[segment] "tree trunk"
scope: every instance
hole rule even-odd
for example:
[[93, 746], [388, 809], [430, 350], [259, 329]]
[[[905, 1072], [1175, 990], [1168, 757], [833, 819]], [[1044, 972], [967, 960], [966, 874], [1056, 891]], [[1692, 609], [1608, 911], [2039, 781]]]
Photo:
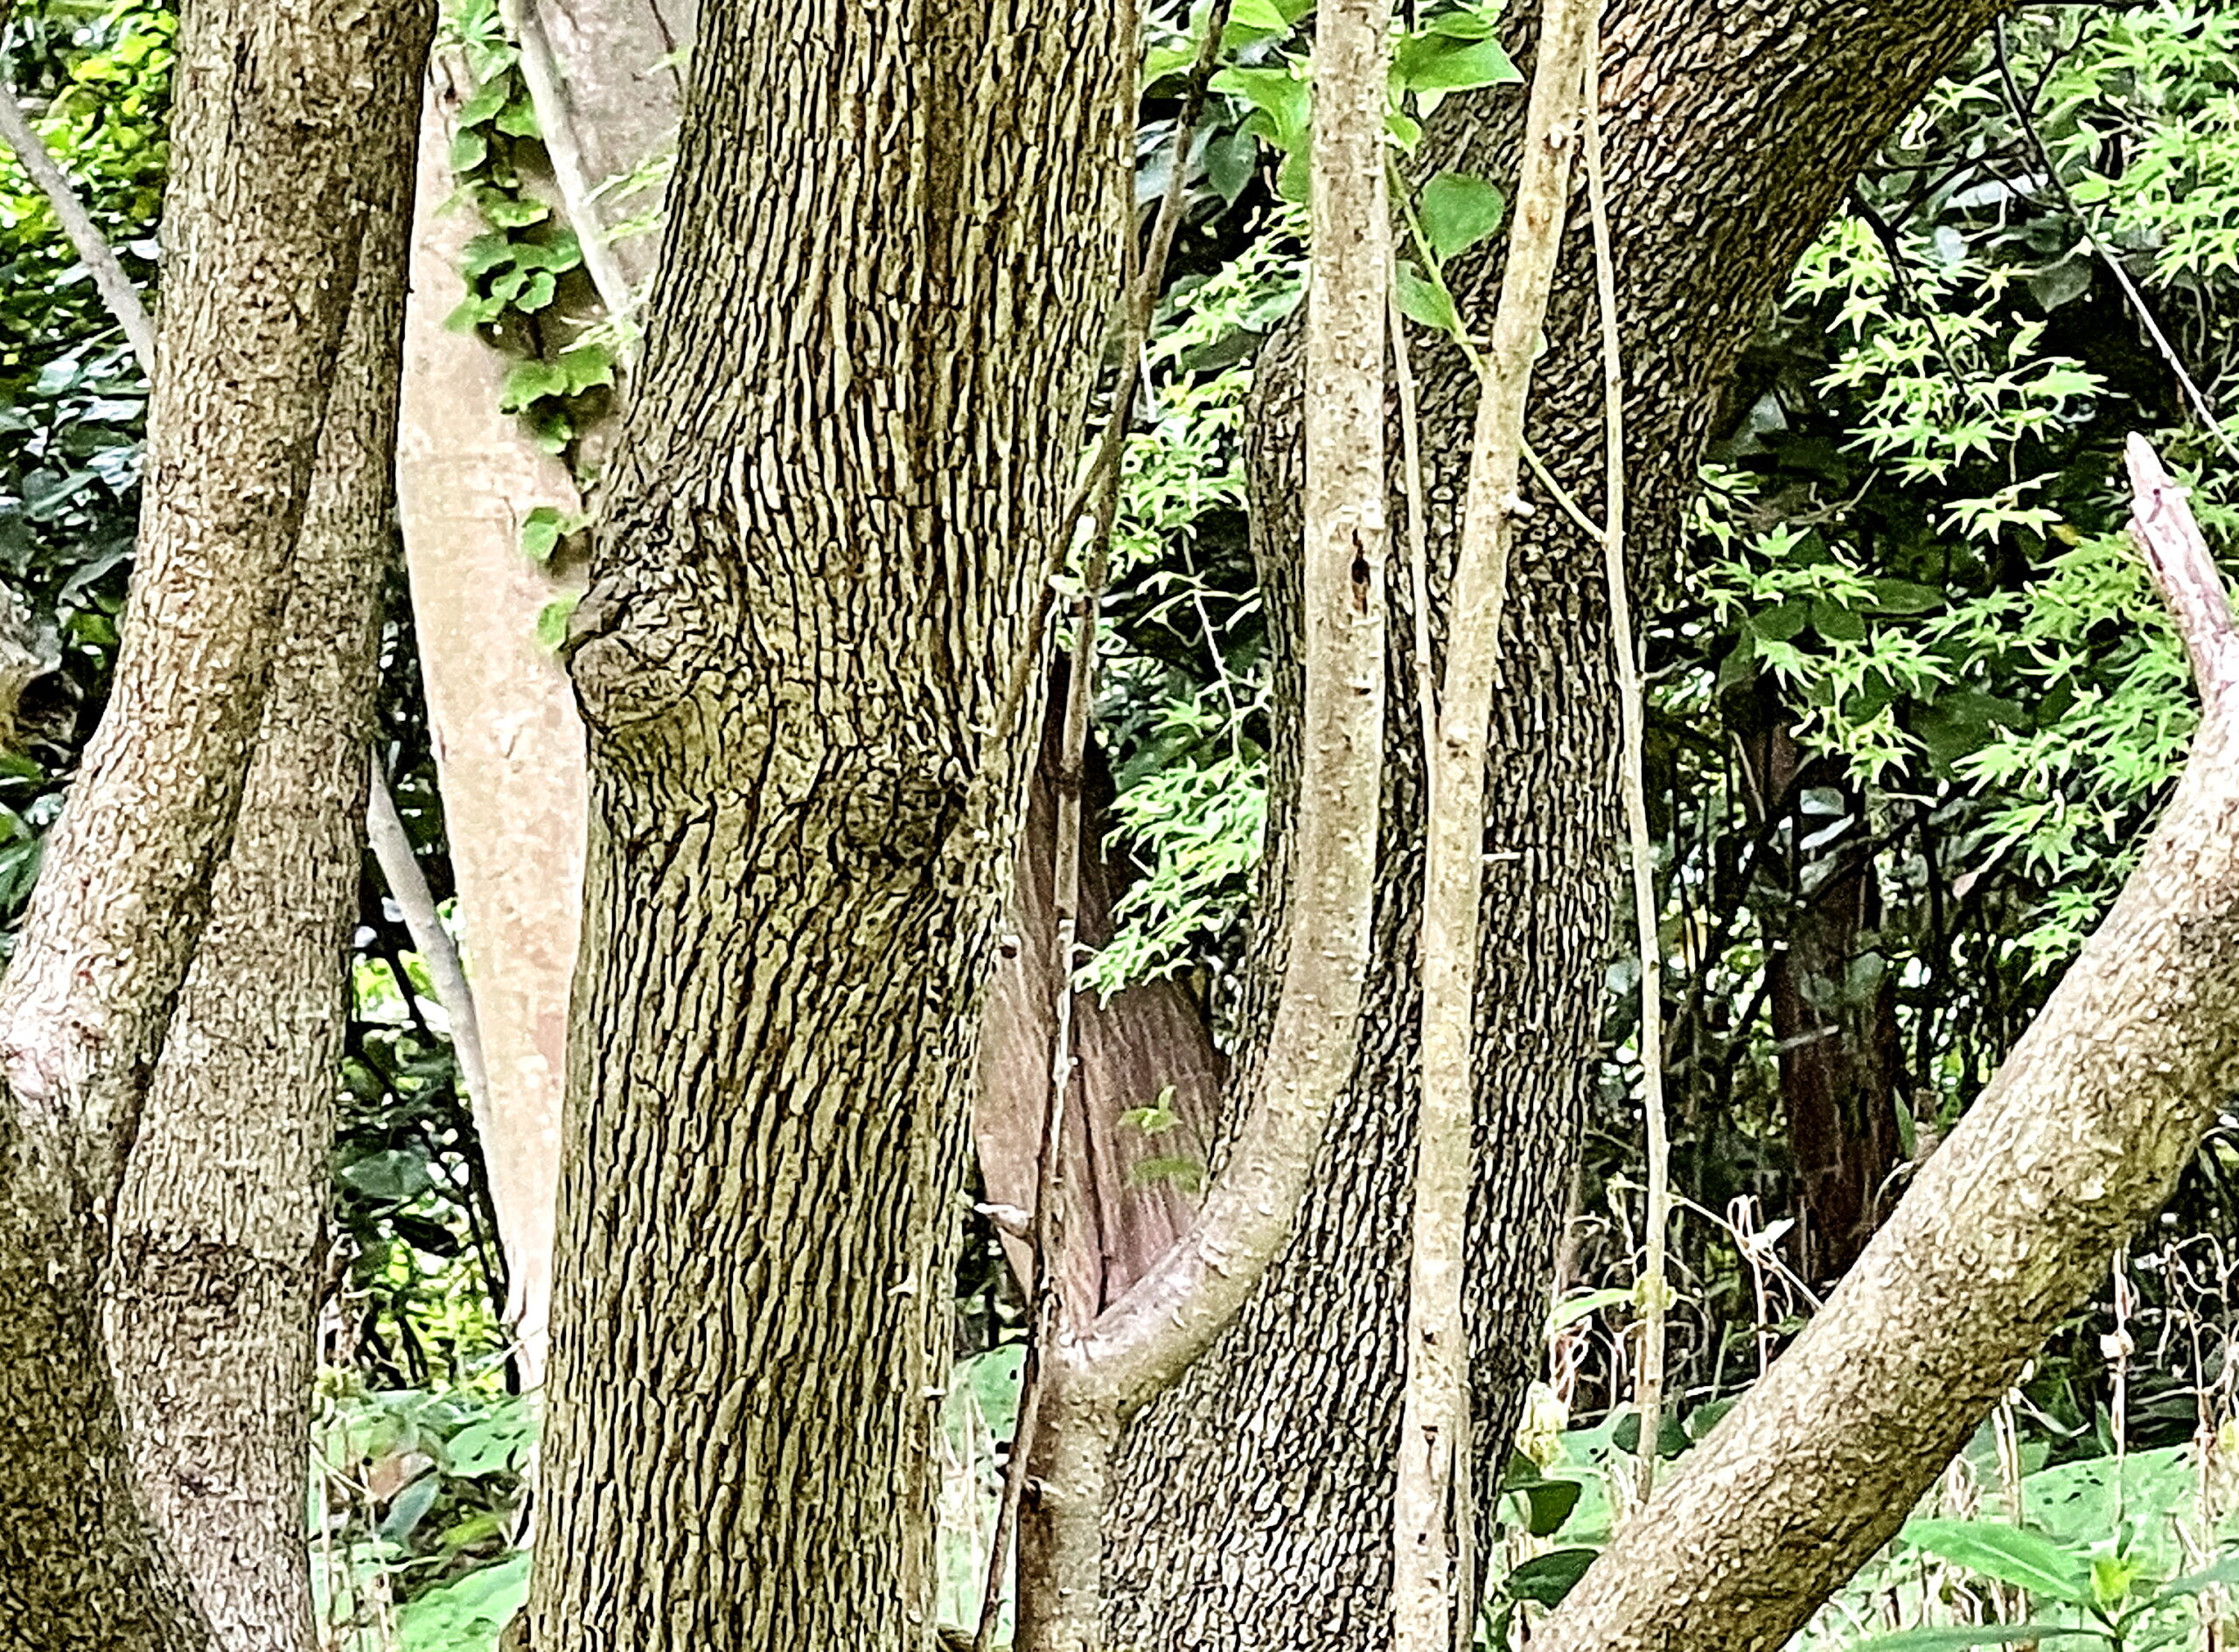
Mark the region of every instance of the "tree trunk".
[[365, 223], [352, 183], [363, 136], [359, 106], [417, 7], [381, 0], [282, 8], [210, 0], [185, 8], [178, 44], [162, 313], [139, 550], [112, 698], [47, 849], [46, 865], [0, 994], [0, 1411], [15, 1446], [0, 1460], [0, 1645], [44, 1652], [178, 1652], [207, 1645], [207, 1626], [134, 1493], [116, 1397], [95, 1328], [108, 1221], [140, 1122], [145, 1085], [206, 917], [213, 871], [231, 833], [265, 689]]
[[[1082, 993], [1073, 1007], [1073, 1042], [1078, 1063], [1065, 1109], [1064, 1255], [1059, 1290], [1069, 1314], [1084, 1325], [1118, 1298], [1184, 1232], [1196, 1205], [1195, 1183], [1172, 1176], [1143, 1177], [1137, 1168], [1154, 1160], [1204, 1166], [1202, 1126], [1211, 1118], [1228, 1066], [1186, 985], [1172, 979], [1138, 983], [1110, 997]], [[1026, 1211], [1035, 1204], [1036, 1162], [1048, 1102], [1057, 983], [1053, 876], [1057, 769], [1066, 678], [1058, 671], [1029, 791], [1002, 941], [982, 1017], [973, 1135], [988, 1200]], [[1111, 913], [1133, 881], [1130, 866], [1104, 850], [1113, 784], [1092, 745], [1083, 781], [1083, 836], [1078, 942], [1085, 950], [1103, 947], [1113, 933]], [[1176, 1122], [1154, 1135], [1120, 1121], [1128, 1111], [1163, 1106]], [[1019, 1280], [1030, 1283], [1033, 1270], [1027, 1244], [1006, 1231], [1003, 1242]]]
[[864, 3], [775, 8], [708, 6], [645, 354], [570, 650], [591, 736], [592, 831], [561, 1189], [562, 1231], [530, 1640], [537, 1649], [917, 1649], [931, 1640], [935, 1429], [976, 1023], [1038, 706], [1004, 704], [1074, 468], [1087, 374], [1114, 280], [1130, 124], [1120, 94], [1132, 40], [1116, 6], [980, 11]]
[[459, 253], [483, 226], [457, 192], [449, 158], [456, 108], [471, 89], [457, 59], [445, 53], [436, 62], [422, 122], [397, 458], [398, 503], [413, 593], [415, 622], [464, 943], [490, 1093], [470, 1095], [507, 1268], [508, 1312], [525, 1382], [541, 1381], [545, 1358], [569, 989], [580, 929], [585, 800], [583, 730], [562, 666], [536, 636], [545, 606], [580, 588], [532, 562], [520, 549], [521, 521], [539, 505], [572, 511], [580, 502], [566, 464], [536, 447], [516, 418], [499, 408], [505, 360], [477, 338], [443, 324], [460, 299]]
[[241, 1652], [309, 1652], [316, 1645], [303, 1529], [309, 1416], [335, 1075], [346, 1016], [347, 946], [356, 908], [382, 588], [394, 550], [392, 470], [415, 117], [430, 17], [422, 10], [375, 61], [382, 78], [357, 111], [366, 227], [357, 282], [296, 553], [297, 575], [230, 852], [218, 871], [208, 924], [176, 1006], [117, 1202], [103, 1322], [140, 1493], [209, 1617], [217, 1646]]
[[610, 311], [624, 308], [651, 282], [660, 238], [637, 227], [661, 208], [664, 190], [653, 171], [663, 156], [673, 156], [695, 21], [696, 0], [511, 0], [508, 5], [544, 142], [569, 220], [576, 228], [596, 284]]
[[1593, 1566], [1533, 1643], [1552, 1652], [1772, 1652], [1888, 1538], [2061, 1319], [2104, 1272], [2109, 1255], [2166, 1199], [2239, 1077], [2239, 642], [2220, 577], [2174, 486], [2133, 436], [2134, 531], [2191, 651], [2207, 711], [2177, 791], [2119, 899], [1994, 1079], [1926, 1166], [1821, 1314]]
[[[1393, 720], [1376, 978], [1361, 1062], [1295, 1240], [1236, 1328], [1134, 1427], [1121, 1456], [1109, 1555], [1113, 1642], [1148, 1649], [1389, 1644], [1389, 1508], [1400, 1402], [1405, 1168], [1412, 1160], [1416, 1011], [1412, 951], [1419, 919], [1420, 736]], [[1722, 383], [1789, 269], [1877, 143], [1989, 19], [1991, 0], [1946, 0], [1861, 14], [1832, 0], [1633, 0], [1604, 17], [1601, 93], [1623, 324], [1636, 544], [1651, 576], [1669, 555]], [[1477, 1014], [1482, 1064], [1468, 1299], [1478, 1487], [1497, 1482], [1524, 1384], [1538, 1368], [1547, 1273], [1584, 1093], [1594, 1070], [1610, 916], [1615, 732], [1600, 553], [1536, 490], [1540, 509], [1520, 536], [1511, 575], [1488, 788], [1484, 945]], [[1559, 280], [1529, 431], [1532, 445], [1591, 512], [1601, 497], [1601, 405], [1589, 263], [1581, 227]], [[1272, 648], [1294, 648], [1295, 574], [1282, 560], [1295, 530], [1297, 386], [1294, 345], [1280, 336], [1263, 356], [1253, 422], [1254, 533], [1269, 596]], [[1440, 348], [1423, 362], [1422, 413], [1435, 603], [1442, 601], [1454, 544], [1474, 393], [1455, 352]], [[1423, 167], [1510, 177], [1521, 100], [1498, 92], [1448, 102], [1427, 135]], [[1467, 317], [1489, 315], [1496, 272], [1477, 254], [1449, 271]], [[1277, 751], [1268, 861], [1279, 865], [1294, 756]]]
[[[1862, 1250], [1885, 1212], [1881, 1198], [1889, 1175], [1903, 1158], [1894, 1104], [1902, 1065], [1892, 972], [1862, 983], [1852, 979], [1861, 945], [1881, 922], [1879, 882], [1862, 825], [1863, 805], [1838, 759], [1808, 760], [1796, 745], [1783, 710], [1768, 696], [1763, 732], [1747, 741], [1756, 808], [1786, 812], [1792, 894], [1777, 946], [1768, 962], [1769, 1011], [1778, 1049], [1781, 1091], [1794, 1168], [1803, 1272], [1814, 1280], [1838, 1279]], [[1811, 789], [1834, 790], [1859, 825], [1814, 855], [1801, 847], [1813, 831], [1834, 826], [1832, 819], [1803, 813], [1803, 793]], [[1825, 869], [1815, 888], [1801, 888], [1801, 869], [1816, 865]]]

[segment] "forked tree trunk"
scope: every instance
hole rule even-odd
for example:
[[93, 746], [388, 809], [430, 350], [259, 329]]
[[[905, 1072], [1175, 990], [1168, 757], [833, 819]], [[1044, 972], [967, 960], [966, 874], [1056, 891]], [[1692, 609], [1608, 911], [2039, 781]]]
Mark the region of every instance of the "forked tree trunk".
[[81, 766], [0, 993], [0, 1414], [13, 1446], [0, 1460], [0, 1646], [37, 1652], [199, 1652], [208, 1628], [136, 1495], [115, 1392], [95, 1328], [109, 1215], [141, 1121], [146, 1083], [208, 912], [213, 874], [231, 834], [265, 690], [365, 223], [352, 185], [364, 135], [360, 106], [420, 7], [402, 0], [347, 0], [289, 7], [207, 0], [185, 7], [178, 41], [163, 305], [139, 549], [111, 703]]
[[1114, 279], [1129, 126], [1120, 92], [1132, 38], [1120, 6], [978, 10], [827, 0], [796, 7], [706, 6], [652, 321], [571, 651], [591, 737], [592, 833], [572, 1049], [541, 1528], [528, 1635], [537, 1652], [915, 1649], [932, 1639], [934, 1444], [978, 1012], [1038, 700], [1006, 703], [1078, 449], [1079, 410]]
[[2163, 1203], [2239, 1079], [2239, 644], [2221, 577], [2181, 498], [2140, 436], [2131, 437], [2135, 505], [2132, 530], [2190, 652], [2206, 713], [2178, 788], [2121, 896], [1991, 1083], [1929, 1161], [1819, 1315], [1596, 1562], [1533, 1643], [1554, 1652], [1774, 1652], [1888, 1538], [2054, 1328], [2103, 1274], [2110, 1254]]
[[423, 10], [373, 62], [380, 76], [359, 103], [359, 192], [367, 207], [357, 282], [296, 552], [297, 574], [230, 851], [218, 870], [208, 922], [174, 1011], [118, 1200], [103, 1308], [106, 1336], [140, 1492], [210, 1620], [217, 1645], [232, 1652], [310, 1652], [316, 1644], [303, 1525], [316, 1313], [336, 1073], [346, 1016], [347, 951], [361, 869], [366, 746], [372, 731], [382, 587], [393, 558], [393, 457], [413, 136], [429, 24]]
[[[1230, 1335], [1134, 1427], [1119, 1471], [1111, 1552], [1113, 1644], [1183, 1652], [1389, 1642], [1390, 1507], [1401, 1391], [1405, 1168], [1412, 1156], [1416, 1007], [1412, 956], [1419, 916], [1419, 738], [1411, 720], [1392, 720], [1378, 957], [1361, 1063], [1292, 1247]], [[1836, 0], [1619, 0], [1603, 19], [1602, 97], [1627, 368], [1634, 539], [1652, 576], [1669, 557], [1721, 384], [1789, 269], [1877, 143], [1993, 15], [1991, 0], [1949, 0], [1861, 12]], [[1538, 512], [1519, 536], [1503, 631], [1488, 792], [1483, 954], [1478, 1003], [1482, 1080], [1468, 1299], [1478, 1488], [1492, 1485], [1507, 1457], [1520, 1391], [1538, 1369], [1549, 1265], [1586, 1086], [1593, 1076], [1612, 910], [1615, 727], [1600, 553], [1529, 483]], [[1584, 229], [1575, 231], [1537, 372], [1529, 440], [1591, 512], [1601, 497], [1600, 370]], [[1294, 345], [1280, 336], [1262, 358], [1253, 419], [1254, 522], [1276, 651], [1294, 647], [1295, 573], [1283, 557], [1295, 533], [1298, 398]], [[1458, 520], [1473, 395], [1463, 363], [1442, 348], [1420, 363], [1433, 602], [1442, 602]], [[1432, 123], [1423, 166], [1510, 177], [1522, 99], [1499, 91], [1448, 102]], [[1489, 316], [1496, 272], [1478, 255], [1451, 271], [1465, 317]], [[1277, 752], [1268, 861], [1279, 865], [1292, 757]]]

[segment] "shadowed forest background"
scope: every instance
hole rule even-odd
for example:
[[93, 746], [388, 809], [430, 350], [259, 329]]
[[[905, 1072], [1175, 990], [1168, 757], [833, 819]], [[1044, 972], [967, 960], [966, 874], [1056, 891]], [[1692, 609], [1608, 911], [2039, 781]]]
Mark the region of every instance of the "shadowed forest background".
[[[1629, 451], [1670, 1181], [1663, 1474], [1689, 1456], [1810, 1321], [2012, 1052], [2132, 872], [2176, 785], [2201, 715], [2183, 641], [2127, 531], [2125, 440], [2142, 434], [2188, 491], [2208, 546], [2231, 568], [2239, 471], [2239, 10], [2178, 1], [1984, 9], [1943, 25], [1924, 97], [1880, 123], [1831, 218], [1768, 209], [1762, 276], [1689, 299], [1672, 262], [1691, 232], [1619, 222], [1674, 299], [1640, 337], [1671, 337], [1731, 301], [1726, 346], [1671, 347], [1688, 394], [1653, 451]], [[578, 687], [608, 624], [577, 608], [611, 488], [655, 521], [649, 437], [680, 398], [744, 417], [715, 358], [649, 343], [694, 19], [680, 7], [444, 0], [429, 69], [405, 296], [394, 498], [363, 537], [380, 559], [372, 837], [352, 817], [346, 1011], [330, 1119], [319, 1118], [316, 1351], [301, 1548], [310, 1639], [286, 1652], [485, 1652], [521, 1614], [551, 1516], [539, 1452], [588, 782]], [[1024, 824], [976, 1049], [949, 1063], [977, 1109], [967, 1188], [943, 1187], [931, 1561], [938, 1627], [966, 1644], [990, 1608], [993, 1642], [1013, 1635], [1001, 1590], [984, 1603], [1031, 1327], [1050, 1303], [1108, 1307], [1187, 1228], [1238, 1122], [1271, 1007], [1263, 834], [1295, 812], [1296, 570], [1267, 562], [1269, 540], [1295, 537], [1308, 144], [1308, 0], [1234, 0], [1144, 17], [1133, 128], [1130, 279], [1162, 205], [1174, 226], [1134, 362], [1124, 320], [1073, 323], [1087, 408], [1050, 415], [1051, 466], [1093, 511], [1116, 405], [1090, 736], [1069, 782], [1062, 659], [1038, 679]], [[1524, 1646], [1639, 1503], [1638, 1345], [1649, 1218], [1637, 956], [1619, 854], [1608, 611], [1598, 552], [1526, 545], [1516, 573], [1485, 848], [1486, 979], [1461, 1573], [1482, 1589], [1462, 1644]], [[2173, 1190], [2055, 1326], [1890, 1542], [1789, 1643], [2222, 1648], [2239, 1627], [2239, 1119], [2229, 1086]], [[1294, 1254], [1197, 1373], [1133, 1420], [1104, 1524], [1112, 1643], [1124, 1648], [1322, 1644], [1287, 1600], [1241, 1627], [1211, 1592], [1224, 1533], [1286, 1520], [1366, 1534], [1251, 1553], [1351, 1633], [1385, 1588], [1412, 1126], [1377, 1121], [1407, 1060], [1412, 906], [1379, 905], [1363, 1063], [1300, 1217]], [[139, 528], [150, 377], [31, 176], [0, 157], [0, 922], [15, 928], [117, 668]], [[1453, 533], [1468, 454], [1457, 302], [1489, 312], [1532, 46], [1497, 4], [1399, 8], [1396, 303], [1409, 317], [1434, 519]], [[4, 76], [17, 104], [161, 317], [177, 10], [134, 0], [4, 3]], [[1062, 1286], [1031, 1274], [1042, 1099], [1049, 1073], [1054, 846], [1080, 809], [1078, 1134]], [[1540, 529], [1601, 508], [1598, 453], [1528, 450]], [[1382, 875], [1419, 877], [1420, 763], [1387, 770]], [[1593, 286], [1558, 284], [1541, 375], [1559, 387], [1591, 337]], [[854, 781], [910, 865], [911, 773]], [[1415, 738], [1395, 523], [1392, 739]], [[1565, 906], [1514, 916], [1504, 867], [1554, 867]], [[720, 1117], [668, 1165], [760, 1163]], [[1057, 571], [1047, 652], [1069, 645], [1083, 569]], [[597, 1267], [563, 1244], [558, 1300], [602, 1301]], [[766, 1265], [796, 1281], [847, 1264], [806, 1244]], [[0, 1623], [0, 1647], [94, 1645]]]

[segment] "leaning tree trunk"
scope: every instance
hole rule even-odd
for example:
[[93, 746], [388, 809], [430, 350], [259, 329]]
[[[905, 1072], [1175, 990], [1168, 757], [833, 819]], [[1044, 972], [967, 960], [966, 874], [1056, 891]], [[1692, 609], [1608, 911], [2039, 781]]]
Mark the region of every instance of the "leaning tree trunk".
[[[1378, 954], [1361, 1063], [1295, 1239], [1238, 1325], [1133, 1431], [1120, 1470], [1111, 1561], [1114, 1644], [1180, 1651], [1389, 1642], [1390, 1508], [1401, 1395], [1406, 1175], [1412, 1155], [1416, 1011], [1412, 956], [1419, 917], [1420, 738], [1409, 720], [1393, 720]], [[1795, 260], [1881, 138], [1997, 10], [1992, 0], [1949, 0], [1860, 12], [1835, 0], [1620, 0], [1604, 19], [1601, 94], [1622, 319], [1636, 540], [1657, 568], [1671, 552], [1722, 383]], [[1468, 1305], [1478, 1487], [1493, 1484], [1507, 1454], [1521, 1389], [1538, 1369], [1549, 1265], [1597, 1036], [1611, 912], [1615, 728], [1600, 552], [1544, 498], [1516, 547], [1489, 766], [1478, 1043], [1482, 1064]], [[1578, 227], [1549, 319], [1550, 353], [1537, 368], [1530, 441], [1591, 511], [1600, 501], [1602, 409], [1586, 231]], [[1252, 443], [1256, 536], [1270, 602], [1272, 647], [1291, 647], [1296, 575], [1280, 557], [1296, 535], [1297, 362], [1287, 338], [1262, 356]], [[1459, 525], [1474, 388], [1454, 351], [1425, 360], [1422, 415], [1434, 603], [1442, 599]], [[1498, 92], [1449, 104], [1432, 124], [1423, 167], [1510, 176], [1522, 102]], [[1450, 271], [1467, 317], [1489, 315], [1496, 272], [1481, 254]], [[1271, 863], [1286, 815], [1280, 793], [1271, 807]]]
[[303, 1524], [309, 1418], [335, 1073], [346, 1017], [347, 947], [356, 908], [383, 583], [394, 554], [392, 470], [414, 120], [431, 11], [394, 20], [409, 31], [375, 59], [381, 78], [357, 109], [366, 225], [357, 282], [296, 555], [297, 574], [230, 852], [217, 872], [208, 923], [178, 1000], [117, 1202], [103, 1323], [140, 1492], [210, 1620], [217, 1645], [238, 1652], [310, 1652], [316, 1645]]
[[2239, 641], [2222, 580], [2178, 489], [2137, 435], [2129, 438], [2134, 538], [2177, 622], [2205, 708], [2180, 784], [2119, 897], [2022, 1038], [1812, 1323], [1594, 1565], [1535, 1641], [1551, 1652], [1775, 1652], [1888, 1539], [2065, 1314], [2103, 1277], [2109, 1257], [2164, 1203], [2239, 1080]]
[[135, 1494], [116, 1395], [95, 1328], [108, 1217], [141, 1121], [146, 1084], [208, 911], [212, 875], [231, 833], [264, 693], [365, 225], [352, 183], [363, 138], [359, 106], [416, 7], [402, 0], [341, 0], [289, 7], [206, 0], [185, 8], [178, 42], [163, 308], [138, 555], [111, 701], [74, 784], [0, 994], [0, 1414], [12, 1445], [0, 1460], [0, 1645], [35, 1652], [176, 1652], [208, 1644], [207, 1625]]
[[1131, 39], [1120, 6], [969, 9], [827, 1], [788, 9], [729, 1], [706, 7], [651, 324], [570, 652], [591, 739], [592, 831], [571, 1053], [549, 1407], [529, 1637], [537, 1651], [915, 1649], [932, 1638], [934, 1440], [977, 1014], [1037, 709], [1016, 663], [1072, 477], [1087, 377], [1115, 274], [1129, 125], [1120, 91]]
[[507, 359], [477, 337], [444, 324], [461, 297], [460, 255], [485, 227], [458, 189], [449, 159], [458, 105], [474, 90], [456, 53], [441, 52], [429, 76], [422, 129], [396, 464], [398, 502], [430, 730], [487, 1084], [469, 1094], [507, 1274], [506, 1314], [525, 1383], [541, 1382], [545, 1358], [569, 989], [580, 929], [585, 799], [583, 732], [563, 667], [536, 635], [540, 612], [581, 585], [530, 561], [520, 546], [522, 519], [539, 506], [573, 511], [580, 502], [566, 464], [537, 447], [519, 419], [499, 407]]

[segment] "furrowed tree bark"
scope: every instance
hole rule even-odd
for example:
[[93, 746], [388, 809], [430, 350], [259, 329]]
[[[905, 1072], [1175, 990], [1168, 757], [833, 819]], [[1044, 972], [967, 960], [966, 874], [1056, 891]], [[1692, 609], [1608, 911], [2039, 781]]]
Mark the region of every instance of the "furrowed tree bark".
[[103, 1305], [104, 1328], [139, 1492], [210, 1621], [215, 1646], [240, 1652], [310, 1652], [317, 1645], [303, 1530], [304, 1487], [334, 1085], [346, 1015], [347, 947], [356, 909], [383, 582], [394, 561], [393, 460], [413, 138], [432, 7], [390, 7], [392, 37], [372, 61], [380, 78], [359, 97], [355, 126], [365, 226], [358, 275], [296, 554], [296, 576], [230, 851], [216, 872], [209, 920], [178, 1000], [118, 1199]]
[[921, 1648], [932, 1639], [934, 1439], [977, 1020], [1038, 707], [997, 721], [1071, 480], [1089, 371], [1115, 280], [1131, 124], [1120, 95], [1133, 20], [1120, 9], [727, 3], [706, 5], [644, 358], [571, 640], [573, 675], [591, 733], [592, 833], [562, 1168], [561, 1252], [530, 1639], [537, 1650]]
[[2176, 791], [2121, 896], [1995, 1077], [1925, 1168], [1819, 1315], [1603, 1555], [1533, 1641], [1552, 1652], [1753, 1652], [1778, 1648], [1890, 1536], [2053, 1328], [2103, 1274], [2109, 1255], [2163, 1202], [2239, 1077], [2239, 644], [2222, 580], [2178, 490], [2139, 436], [2128, 453], [2135, 502], [2131, 531], [2176, 620], [2204, 701], [2203, 719]]
[[[1391, 1501], [1399, 1417], [1405, 1174], [1412, 1156], [1420, 861], [1419, 817], [1419, 736], [1395, 719], [1385, 751], [1390, 794], [1364, 1050], [1291, 1247], [1237, 1325], [1132, 1432], [1116, 1471], [1109, 1585], [1114, 1644], [1207, 1652], [1322, 1643], [1388, 1645]], [[1989, 0], [1947, 0], [1859, 11], [1825, 0], [1618, 0], [1603, 20], [1601, 94], [1628, 387], [1625, 410], [1636, 589], [1653, 596], [1732, 364], [1795, 261], [1881, 138], [1989, 20]], [[1488, 774], [1477, 1137], [1468, 1293], [1477, 1485], [1496, 1485], [1524, 1384], [1538, 1371], [1547, 1273], [1585, 1091], [1594, 1070], [1612, 910], [1615, 728], [1600, 552], [1542, 498], [1513, 555]], [[1591, 512], [1601, 498], [1602, 405], [1589, 258], [1580, 227], [1552, 305], [1528, 438]], [[1281, 333], [1260, 357], [1251, 436], [1255, 523], [1280, 686], [1295, 646], [1294, 533], [1300, 401], [1295, 334]], [[1457, 351], [1440, 349], [1420, 364], [1435, 640], [1440, 641], [1475, 389]], [[1448, 101], [1426, 134], [1423, 166], [1510, 178], [1522, 106], [1513, 93]], [[1268, 858], [1282, 855], [1295, 722], [1279, 714]], [[1448, 271], [1466, 313], [1484, 313], [1497, 271], [1479, 257]]]
[[213, 872], [231, 833], [262, 704], [312, 465], [364, 229], [353, 182], [361, 135], [357, 111], [397, 34], [391, 0], [345, 0], [286, 9], [209, 0], [185, 8], [178, 41], [164, 276], [139, 551], [110, 705], [76, 779], [0, 994], [0, 1412], [17, 1446], [0, 1459], [0, 1644], [45, 1652], [179, 1652], [208, 1645], [208, 1628], [136, 1494], [115, 1390], [95, 1328], [108, 1222], [140, 1122], [146, 1084], [205, 920]]

